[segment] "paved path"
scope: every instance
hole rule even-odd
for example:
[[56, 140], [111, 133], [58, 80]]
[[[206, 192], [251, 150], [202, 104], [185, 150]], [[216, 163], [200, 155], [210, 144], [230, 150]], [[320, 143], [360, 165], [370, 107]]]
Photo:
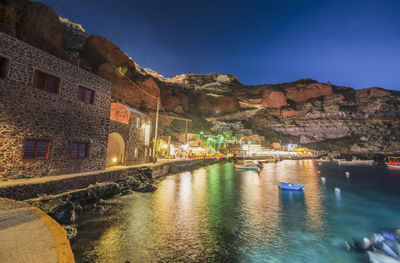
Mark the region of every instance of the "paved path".
[[77, 177], [95, 174], [96, 173], [100, 173], [109, 170], [122, 170], [131, 168], [136, 167], [146, 167], [151, 168], [151, 167], [160, 165], [179, 161], [183, 161], [183, 159], [162, 159], [155, 164], [151, 163], [147, 163], [127, 166], [114, 166], [107, 168], [104, 170], [95, 171], [79, 173], [61, 175], [53, 176], [39, 177], [13, 180], [5, 181], [0, 181], [0, 187], [12, 187], [18, 185], [34, 184], [50, 182], [58, 181], [63, 179], [67, 179]]
[[0, 198], [0, 263], [17, 263], [21, 262], [34, 263], [67, 263], [74, 262], [73, 256], [68, 239], [67, 239], [65, 230], [53, 219], [37, 208], [31, 207], [25, 203]]

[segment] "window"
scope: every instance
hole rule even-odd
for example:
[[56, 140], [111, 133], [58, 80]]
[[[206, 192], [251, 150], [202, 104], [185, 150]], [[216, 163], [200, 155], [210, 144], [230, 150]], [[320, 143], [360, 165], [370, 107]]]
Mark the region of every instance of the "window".
[[83, 87], [80, 86], [78, 90], [78, 100], [83, 102], [93, 104], [94, 100], [94, 91], [90, 89]]
[[134, 157], [137, 158], [138, 158], [138, 148], [135, 148], [134, 151]]
[[136, 127], [139, 128], [141, 124], [141, 119], [140, 118], [136, 118]]
[[27, 139], [25, 143], [23, 158], [28, 159], [47, 159], [48, 157], [49, 141], [47, 140], [39, 140]]
[[147, 148], [145, 148], [144, 152], [144, 156], [147, 157]]
[[73, 143], [72, 152], [72, 157], [75, 158], [83, 158], [87, 157], [87, 153], [88, 145], [87, 143]]
[[36, 71], [34, 85], [34, 87], [40, 89], [53, 93], [58, 93], [59, 83], [59, 78], [52, 76], [46, 73], [40, 71]]
[[5, 79], [6, 75], [6, 71], [8, 63], [8, 60], [6, 58], [0, 57], [0, 79]]

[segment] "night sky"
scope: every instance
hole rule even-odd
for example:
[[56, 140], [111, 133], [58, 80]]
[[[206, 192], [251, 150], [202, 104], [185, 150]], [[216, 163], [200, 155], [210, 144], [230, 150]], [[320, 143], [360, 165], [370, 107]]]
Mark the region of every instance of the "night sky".
[[[337, 85], [344, 85], [359, 89], [376, 86], [400, 91], [400, 0], [285, 0], [231, 1], [205, 0], [201, 1], [179, 0], [142, 0], [138, 1], [108, 0], [59, 0], [71, 16], [86, 29], [86, 33], [101, 35], [111, 40], [142, 66], [151, 68], [167, 77], [188, 72], [199, 73], [228, 73], [236, 75], [243, 84], [279, 83], [293, 81], [304, 78], [310, 78], [323, 82], [329, 81]], [[67, 17], [54, 0], [43, 0], [61, 16]]]

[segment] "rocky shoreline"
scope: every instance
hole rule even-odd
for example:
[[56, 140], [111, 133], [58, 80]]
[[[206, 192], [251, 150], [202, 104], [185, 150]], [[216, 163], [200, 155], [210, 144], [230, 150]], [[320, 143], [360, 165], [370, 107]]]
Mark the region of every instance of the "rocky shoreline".
[[187, 161], [180, 161], [173, 163], [162, 164], [151, 169], [146, 167], [140, 168], [139, 172], [134, 173], [132, 176], [110, 182], [98, 182], [83, 188], [71, 190], [53, 195], [45, 195], [25, 200], [29, 204], [40, 209], [53, 218], [64, 227], [67, 232], [68, 240], [74, 238], [78, 233], [76, 224], [80, 214], [84, 211], [92, 211], [98, 213], [102, 213], [111, 207], [111, 203], [108, 199], [118, 195], [124, 195], [132, 193], [132, 191], [141, 192], [154, 192], [157, 188], [157, 182], [154, 178], [160, 178], [165, 175], [194, 169], [217, 162], [224, 162], [228, 159], [222, 158], [220, 159], [207, 159]]

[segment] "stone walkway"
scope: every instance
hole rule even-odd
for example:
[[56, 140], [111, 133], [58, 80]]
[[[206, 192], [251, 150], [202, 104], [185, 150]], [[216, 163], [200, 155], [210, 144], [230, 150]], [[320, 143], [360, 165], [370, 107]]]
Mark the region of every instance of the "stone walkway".
[[12, 187], [16, 185], [35, 184], [56, 181], [77, 177], [99, 173], [106, 171], [110, 171], [123, 170], [130, 168], [139, 167], [147, 167], [151, 168], [151, 167], [174, 162], [181, 161], [184, 159], [167, 159], [163, 160], [159, 160], [156, 164], [151, 163], [147, 163], [127, 166], [115, 166], [107, 168], [104, 170], [95, 171], [79, 173], [60, 175], [54, 176], [50, 176], [34, 178], [21, 179], [5, 181], [0, 181], [0, 187]]
[[5, 263], [17, 263], [21, 262], [38, 263], [67, 263], [74, 262], [72, 251], [64, 229], [55, 221], [40, 210], [30, 206], [25, 203], [14, 201], [7, 199], [0, 199], [0, 262]]

